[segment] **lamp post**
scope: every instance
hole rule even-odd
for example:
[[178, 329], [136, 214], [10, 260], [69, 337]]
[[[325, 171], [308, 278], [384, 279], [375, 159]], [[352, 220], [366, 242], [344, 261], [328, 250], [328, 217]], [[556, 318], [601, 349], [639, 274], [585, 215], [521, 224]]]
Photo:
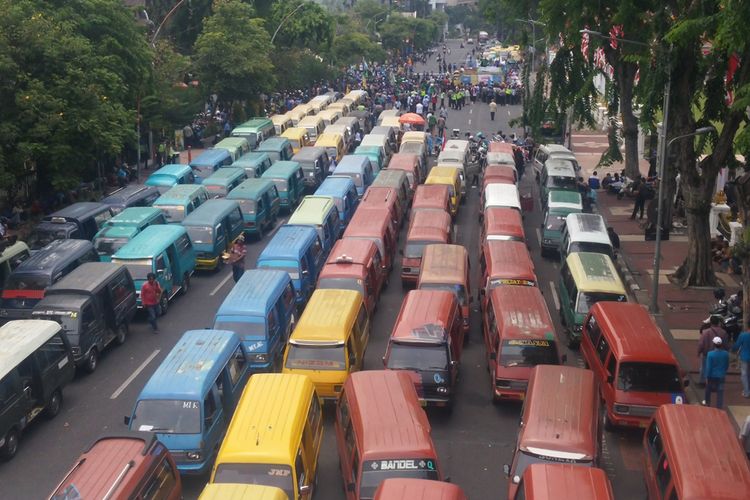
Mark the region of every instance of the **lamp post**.
[[279, 31], [288, 19], [309, 2], [301, 3], [294, 9], [283, 18], [276, 29], [271, 39], [271, 43], [272, 45]]
[[516, 18], [515, 21], [531, 25], [532, 29], [532, 53], [531, 70], [533, 73], [535, 69], [536, 49], [536, 34], [535, 30], [537, 25], [542, 26], [546, 26], [546, 23], [537, 20], [529, 19], [520, 19]]

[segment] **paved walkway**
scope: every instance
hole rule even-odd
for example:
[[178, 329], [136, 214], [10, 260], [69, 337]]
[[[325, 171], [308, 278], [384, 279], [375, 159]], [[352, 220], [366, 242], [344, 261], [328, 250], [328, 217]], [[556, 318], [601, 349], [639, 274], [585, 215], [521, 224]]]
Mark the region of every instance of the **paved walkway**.
[[[688, 389], [688, 397], [693, 403], [703, 400], [703, 390], [697, 387], [699, 361], [696, 354], [700, 323], [708, 316], [708, 308], [715, 300], [712, 289], [682, 289], [670, 282], [667, 278], [683, 261], [687, 253], [688, 243], [684, 228], [675, 227], [668, 241], [662, 241], [662, 257], [658, 283], [659, 293], [658, 305], [660, 313], [655, 318], [684, 370], [689, 373], [691, 385]], [[621, 250], [620, 267], [636, 301], [644, 305], [649, 306], [652, 287], [655, 245], [654, 241], [645, 241], [644, 231], [639, 220], [630, 220], [634, 201], [628, 198], [618, 200], [615, 196], [601, 192], [598, 197], [599, 211], [620, 236]], [[602, 131], [578, 131], [572, 135], [572, 147], [582, 168], [585, 180], [596, 169], [601, 179], [608, 172], [619, 172], [623, 167], [620, 163], [604, 168], [595, 168], [600, 156], [607, 146], [607, 138]], [[725, 386], [725, 406], [736, 422], [743, 422], [746, 416], [750, 414], [750, 400], [743, 398], [737, 365], [731, 367]], [[734, 293], [740, 286], [738, 277], [717, 271], [717, 276], [724, 284], [728, 292]], [[644, 175], [648, 170], [648, 162], [641, 160], [640, 170]]]

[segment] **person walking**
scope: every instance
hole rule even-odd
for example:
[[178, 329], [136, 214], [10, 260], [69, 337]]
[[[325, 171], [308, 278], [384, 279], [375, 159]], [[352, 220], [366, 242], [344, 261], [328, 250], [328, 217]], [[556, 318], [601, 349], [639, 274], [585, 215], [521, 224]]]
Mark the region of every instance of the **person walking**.
[[741, 395], [745, 398], [750, 398], [750, 325], [746, 325], [746, 328], [741, 332], [732, 348], [732, 352], [738, 353], [740, 363], [741, 381], [743, 390]]
[[698, 347], [698, 355], [701, 363], [700, 367], [699, 384], [706, 384], [706, 366], [707, 354], [712, 350], [712, 339], [719, 337], [723, 342], [727, 342], [727, 333], [720, 325], [720, 316], [713, 315], [710, 319], [710, 323], [708, 327], [703, 330], [700, 335]]
[[729, 364], [729, 354], [723, 347], [724, 342], [721, 337], [717, 336], [712, 339], [713, 349], [708, 353], [706, 361], [706, 383], [703, 406], [711, 406], [711, 397], [714, 392], [717, 394], [716, 408], [723, 408], [724, 383]]
[[638, 212], [640, 212], [639, 218], [643, 219], [645, 207], [645, 202], [647, 201], [650, 189], [647, 187], [646, 182], [643, 178], [639, 177], [635, 182], [633, 187], [633, 191], [635, 194], [635, 202], [632, 214], [630, 218], [634, 220]]
[[148, 321], [154, 334], [159, 333], [157, 322], [157, 318], [160, 312], [160, 301], [162, 293], [163, 293], [159, 283], [156, 279], [156, 275], [153, 273], [147, 273], [147, 281], [141, 286], [141, 302], [143, 307], [146, 311], [148, 316]]
[[247, 252], [244, 237], [245, 236], [241, 234], [235, 241], [230, 252], [229, 259], [228, 259], [232, 267], [232, 276], [235, 283], [239, 281], [245, 270], [245, 259]]
[[497, 109], [497, 104], [494, 99], [489, 103], [489, 106], [491, 121], [495, 121], [495, 116]]

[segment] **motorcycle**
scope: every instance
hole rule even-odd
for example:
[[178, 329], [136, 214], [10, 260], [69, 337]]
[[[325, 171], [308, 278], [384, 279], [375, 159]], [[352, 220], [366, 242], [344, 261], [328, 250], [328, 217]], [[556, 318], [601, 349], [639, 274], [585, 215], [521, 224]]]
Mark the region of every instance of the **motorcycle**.
[[711, 317], [716, 316], [720, 318], [720, 324], [727, 334], [731, 340], [735, 341], [741, 331], [742, 327], [743, 309], [742, 311], [743, 294], [741, 290], [727, 298], [724, 288], [717, 288], [714, 292], [714, 297], [718, 300], [709, 310], [709, 316], [702, 323], [700, 330], [701, 332], [710, 326]]

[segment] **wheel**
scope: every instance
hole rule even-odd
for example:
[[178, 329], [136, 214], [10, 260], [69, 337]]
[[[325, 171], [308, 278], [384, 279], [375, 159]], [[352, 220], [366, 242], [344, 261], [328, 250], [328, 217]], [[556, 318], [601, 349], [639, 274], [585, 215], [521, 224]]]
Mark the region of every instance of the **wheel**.
[[18, 431], [14, 427], [7, 432], [5, 436], [5, 443], [1, 449], [0, 447], [0, 457], [4, 460], [8, 460], [12, 459], [15, 455], [18, 449], [19, 435]]
[[161, 295], [159, 306], [160, 304], [160, 312], [161, 316], [165, 316], [167, 312], [169, 307], [169, 300], [167, 295], [166, 292]]
[[580, 344], [580, 340], [578, 340], [574, 339], [569, 329], [566, 331], [568, 339], [567, 344], [568, 347], [573, 350], [577, 350], [579, 348]]
[[185, 272], [183, 282], [181, 288], [181, 295], [185, 295], [188, 291], [190, 286], [190, 276], [187, 272], [186, 274]]
[[90, 351], [85, 363], [84, 366], [85, 371], [89, 373], [93, 373], [96, 369], [98, 365], [98, 351], [96, 347], [93, 347]]
[[115, 337], [115, 341], [117, 345], [121, 345], [125, 343], [128, 331], [128, 327], [127, 325], [123, 323], [117, 329], [116, 335]]
[[47, 405], [45, 409], [45, 416], [50, 419], [53, 418], [59, 414], [62, 404], [62, 392], [58, 389], [53, 392]]

